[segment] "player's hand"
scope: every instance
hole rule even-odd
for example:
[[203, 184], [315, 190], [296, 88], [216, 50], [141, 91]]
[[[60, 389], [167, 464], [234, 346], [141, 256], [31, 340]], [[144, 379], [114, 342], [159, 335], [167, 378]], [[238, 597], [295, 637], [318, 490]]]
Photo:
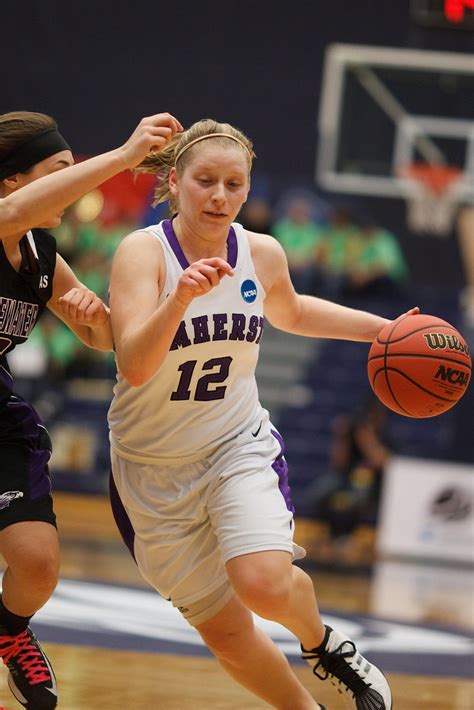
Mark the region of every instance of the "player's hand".
[[394, 323], [401, 320], [406, 317], [412, 315], [416, 315], [420, 314], [420, 308], [418, 307], [413, 307], [392, 321]]
[[408, 316], [415, 315], [419, 315], [420, 311], [419, 307], [413, 307], [407, 311], [396, 318], [392, 320], [384, 318], [379, 318], [379, 323], [374, 332], [371, 338], [371, 340], [377, 337], [381, 330], [390, 324], [395, 325], [395, 324]]
[[67, 319], [73, 322], [91, 327], [100, 327], [106, 324], [110, 317], [109, 309], [97, 295], [86, 287], [82, 285], [81, 287], [73, 288], [57, 300], [63, 313]]
[[167, 146], [175, 134], [184, 130], [180, 122], [169, 113], [162, 113], [142, 119], [133, 133], [125, 144], [121, 148], [123, 157], [127, 167], [132, 168], [136, 166], [143, 161], [150, 152], [158, 152]]
[[233, 276], [234, 272], [230, 265], [224, 260], [218, 257], [203, 259], [193, 263], [184, 271], [179, 280], [176, 290], [176, 299], [183, 305], [187, 307], [192, 300], [207, 293], [217, 286], [225, 275]]

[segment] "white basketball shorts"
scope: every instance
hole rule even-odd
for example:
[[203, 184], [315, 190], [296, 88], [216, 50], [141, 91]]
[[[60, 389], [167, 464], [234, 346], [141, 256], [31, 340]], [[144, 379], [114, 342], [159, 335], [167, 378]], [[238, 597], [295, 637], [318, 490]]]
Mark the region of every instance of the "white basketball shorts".
[[[219, 588], [226, 590], [206, 616], [210, 618], [231, 598], [232, 592], [225, 568], [226, 561], [244, 554], [272, 550], [288, 551], [296, 559], [303, 557], [306, 551], [293, 543], [293, 514], [281, 436], [271, 425], [265, 410], [260, 422], [216, 450], [207, 458], [196, 461], [177, 460], [150, 464], [126, 460], [112, 450], [112, 464], [113, 478], [111, 492], [114, 515], [123, 538], [131, 551], [144, 578], [164, 597], [172, 601], [174, 606], [185, 609], [196, 602], [210, 596]], [[206, 618], [188, 618], [190, 624], [202, 623]]]

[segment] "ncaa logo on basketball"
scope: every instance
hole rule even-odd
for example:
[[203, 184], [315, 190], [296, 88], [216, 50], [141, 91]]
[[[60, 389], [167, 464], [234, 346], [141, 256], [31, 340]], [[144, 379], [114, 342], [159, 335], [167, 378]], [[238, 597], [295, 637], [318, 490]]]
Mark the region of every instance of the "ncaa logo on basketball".
[[438, 370], [434, 376], [434, 379], [439, 379], [445, 382], [450, 382], [448, 383], [459, 385], [466, 388], [469, 381], [469, 374], [466, 372], [454, 369], [448, 366], [440, 364]]
[[248, 279], [243, 282], [241, 286], [241, 294], [244, 301], [248, 303], [253, 303], [257, 296], [257, 286], [252, 280]]

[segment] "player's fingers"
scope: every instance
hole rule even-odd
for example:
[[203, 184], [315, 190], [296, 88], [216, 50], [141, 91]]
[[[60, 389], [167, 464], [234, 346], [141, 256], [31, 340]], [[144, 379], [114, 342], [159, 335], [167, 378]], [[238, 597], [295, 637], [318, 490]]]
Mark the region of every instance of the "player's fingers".
[[421, 312], [420, 311], [419, 307], [413, 307], [407, 311], [402, 314], [397, 318], [394, 320], [396, 321], [400, 320], [412, 315], [417, 315]]
[[221, 279], [225, 276], [234, 276], [234, 271], [230, 265], [226, 265], [229, 267], [224, 269], [219, 267], [218, 266], [217, 270], [219, 276], [219, 279]]
[[201, 264], [198, 268], [199, 272], [203, 274], [209, 281], [213, 287], [217, 286], [220, 282], [222, 276], [219, 272], [219, 270], [206, 264]]
[[84, 287], [76, 289], [74, 294], [68, 304], [67, 314], [69, 318], [77, 322], [83, 322], [85, 318], [85, 312], [91, 302], [95, 297], [95, 293]]
[[164, 138], [167, 142], [174, 136], [174, 131], [168, 126], [162, 126], [160, 127], [149, 128], [149, 133], [150, 137]]
[[69, 318], [74, 319], [78, 304], [82, 297], [79, 288], [73, 288], [57, 300], [61, 308], [64, 315]]
[[203, 291], [207, 292], [212, 288], [211, 283], [205, 274], [201, 273], [198, 269], [191, 269], [189, 275], [200, 287]]
[[79, 322], [83, 322], [88, 321], [87, 312], [91, 304], [97, 296], [93, 292], [86, 290], [82, 290], [82, 299], [78, 302], [76, 312], [76, 320]]
[[212, 258], [204, 259], [200, 260], [200, 263], [208, 264], [209, 265], [224, 272], [225, 273], [231, 275], [233, 274], [233, 270], [229, 263], [223, 259], [219, 257], [210, 257]]
[[105, 323], [107, 319], [108, 315], [108, 310], [104, 303], [99, 297], [95, 296], [94, 300], [91, 303], [88, 307], [85, 313], [86, 322], [90, 324], [100, 325]]
[[168, 126], [175, 132], [183, 131], [184, 129], [181, 123], [172, 115], [167, 112], [156, 114], [142, 119], [141, 125], [164, 126]]
[[88, 305], [84, 300], [84, 305], [83, 314], [85, 321], [91, 321], [97, 314], [103, 310], [103, 304], [101, 300], [94, 294], [94, 298], [90, 299]]

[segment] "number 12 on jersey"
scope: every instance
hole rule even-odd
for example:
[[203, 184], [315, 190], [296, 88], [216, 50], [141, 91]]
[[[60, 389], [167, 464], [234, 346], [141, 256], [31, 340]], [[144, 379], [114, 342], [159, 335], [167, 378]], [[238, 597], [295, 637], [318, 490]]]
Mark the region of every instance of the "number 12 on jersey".
[[[227, 356], [219, 358], [213, 358], [203, 363], [202, 368], [203, 371], [218, 369], [214, 372], [202, 375], [198, 380], [194, 388], [194, 401], [210, 401], [224, 398], [227, 386], [219, 386], [209, 390], [209, 386], [224, 382], [228, 378], [232, 357]], [[182, 401], [192, 399], [191, 383], [197, 363], [195, 359], [183, 363], [177, 368], [181, 374], [177, 388], [170, 396], [170, 401]]]

